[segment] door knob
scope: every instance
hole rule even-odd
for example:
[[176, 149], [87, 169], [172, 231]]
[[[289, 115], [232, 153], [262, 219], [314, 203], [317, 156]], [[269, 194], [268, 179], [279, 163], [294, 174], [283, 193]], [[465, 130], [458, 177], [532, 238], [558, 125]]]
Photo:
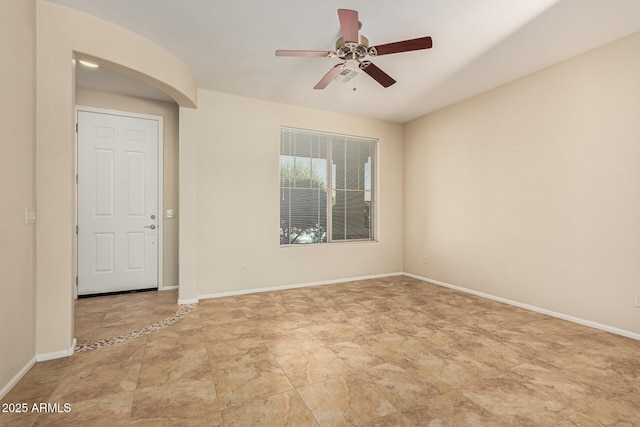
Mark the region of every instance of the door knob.
[[143, 227], [145, 228], [149, 228], [153, 230], [156, 229], [156, 225], [154, 224], [151, 225]]

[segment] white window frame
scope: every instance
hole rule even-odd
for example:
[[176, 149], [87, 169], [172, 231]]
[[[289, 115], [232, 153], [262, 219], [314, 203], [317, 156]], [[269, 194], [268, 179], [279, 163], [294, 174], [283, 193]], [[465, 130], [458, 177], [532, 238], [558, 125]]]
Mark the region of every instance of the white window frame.
[[333, 157], [332, 148], [332, 144], [328, 144], [327, 151], [326, 184], [327, 188], [326, 219], [326, 227], [327, 239], [325, 242], [309, 243], [281, 243], [279, 247], [298, 247], [313, 246], [331, 244], [370, 243], [378, 241], [378, 227], [377, 229], [379, 210], [378, 211], [379, 159], [379, 138], [350, 135], [282, 126], [280, 130], [279, 171], [280, 173], [282, 164], [281, 160], [282, 152], [282, 131], [285, 130], [296, 132], [321, 135], [331, 137], [357, 139], [361, 139], [365, 142], [372, 144], [371, 175], [371, 198], [369, 210], [370, 220], [370, 238], [356, 239], [333, 239], [333, 223], [332, 200], [333, 182], [332, 163]]

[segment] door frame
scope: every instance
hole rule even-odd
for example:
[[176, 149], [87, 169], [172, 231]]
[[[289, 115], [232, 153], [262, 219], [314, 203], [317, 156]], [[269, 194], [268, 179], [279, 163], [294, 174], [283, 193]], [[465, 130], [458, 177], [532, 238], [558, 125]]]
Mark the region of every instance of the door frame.
[[[164, 157], [163, 152], [164, 144], [163, 133], [164, 135], [163, 121], [163, 117], [159, 116], [125, 111], [76, 105], [74, 118], [76, 129], [75, 134], [74, 167], [75, 181], [74, 190], [74, 198], [75, 202], [74, 211], [74, 223], [77, 228], [78, 222], [78, 184], [77, 180], [78, 172], [78, 134], [77, 129], [79, 112], [84, 112], [122, 116], [132, 118], [144, 119], [156, 121], [158, 126], [157, 151], [157, 189], [158, 193], [157, 198], [158, 225], [157, 230], [158, 235], [157, 248], [157, 261], [158, 291], [164, 290], [163, 279], [164, 252], [163, 248], [164, 213], [163, 195]], [[73, 256], [74, 264], [74, 270], [76, 279], [73, 287], [74, 295], [74, 299], [78, 299], [78, 233], [74, 233], [74, 252]]]

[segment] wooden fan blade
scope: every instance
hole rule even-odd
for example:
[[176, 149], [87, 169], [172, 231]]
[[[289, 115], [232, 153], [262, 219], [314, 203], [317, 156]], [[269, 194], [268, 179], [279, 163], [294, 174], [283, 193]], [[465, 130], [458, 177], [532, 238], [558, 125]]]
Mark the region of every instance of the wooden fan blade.
[[396, 53], [418, 50], [424, 49], [428, 49], [432, 47], [432, 38], [428, 36], [419, 38], [396, 42], [375, 46], [370, 49], [375, 51], [377, 56]]
[[326, 88], [336, 75], [338, 75], [342, 69], [342, 68], [341, 64], [339, 64], [334, 67], [315, 85], [313, 89], [322, 89]]
[[378, 67], [369, 61], [365, 61], [360, 64], [360, 69], [361, 69], [385, 88], [392, 85], [397, 82]]
[[354, 10], [338, 9], [338, 13], [341, 29], [343, 39], [345, 43], [349, 42], [358, 43], [359, 22], [358, 21], [358, 12]]
[[311, 57], [330, 57], [333, 52], [327, 51], [319, 51], [297, 50], [276, 50], [275, 53], [276, 56], [288, 56]]

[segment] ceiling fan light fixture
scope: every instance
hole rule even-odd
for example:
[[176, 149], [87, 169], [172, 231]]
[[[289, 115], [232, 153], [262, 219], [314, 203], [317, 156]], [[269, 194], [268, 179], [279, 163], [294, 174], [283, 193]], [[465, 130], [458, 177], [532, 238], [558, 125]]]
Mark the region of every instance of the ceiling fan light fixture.
[[[348, 82], [357, 76], [361, 72], [359, 67], [356, 61], [348, 61], [338, 74], [334, 77], [333, 81], [344, 83]], [[348, 64], [353, 63], [355, 64]]]

